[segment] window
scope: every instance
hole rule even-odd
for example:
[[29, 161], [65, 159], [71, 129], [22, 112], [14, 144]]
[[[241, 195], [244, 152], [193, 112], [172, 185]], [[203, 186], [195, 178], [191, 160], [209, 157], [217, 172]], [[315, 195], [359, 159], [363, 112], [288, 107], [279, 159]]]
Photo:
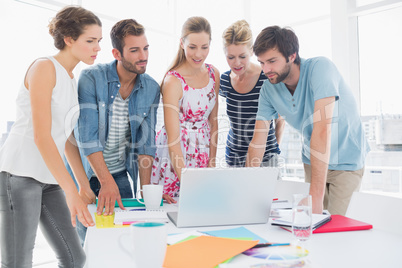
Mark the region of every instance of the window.
[[[25, 73], [28, 67], [36, 58], [45, 56], [55, 54], [56, 50], [53, 45], [51, 37], [48, 33], [47, 27], [49, 20], [54, 14], [53, 10], [43, 8], [14, 1], [5, 1], [6, 3], [2, 2], [1, 7], [0, 23], [2, 36], [5, 37], [0, 44], [2, 64], [0, 66], [0, 78], [2, 85], [0, 103], [0, 133], [4, 134], [7, 130], [7, 121], [15, 121], [15, 101]], [[0, 138], [0, 146], [2, 140], [6, 137]], [[31, 17], [35, 13], [35, 18]]]
[[402, 7], [394, 8], [359, 16], [358, 21], [359, 43], [360, 81], [361, 105], [361, 114], [366, 127], [366, 132], [369, 139], [371, 150], [367, 158], [365, 175], [361, 190], [385, 192], [389, 194], [401, 194], [402, 176], [402, 106], [398, 98], [401, 94], [402, 87], [398, 81], [398, 78], [402, 72], [402, 56], [399, 52], [402, 45], [402, 36], [398, 33], [402, 33]]
[[371, 116], [385, 114], [402, 114], [402, 106], [399, 101], [395, 98], [402, 89], [401, 85], [397, 82], [397, 78], [401, 75], [402, 69], [401, 64], [402, 60], [402, 56], [399, 52], [402, 46], [402, 11], [402, 7], [397, 8], [363, 16], [358, 17], [359, 33], [359, 48], [361, 99], [361, 112], [363, 116]]
[[357, 7], [364, 6], [377, 3], [385, 0], [356, 0], [356, 5]]

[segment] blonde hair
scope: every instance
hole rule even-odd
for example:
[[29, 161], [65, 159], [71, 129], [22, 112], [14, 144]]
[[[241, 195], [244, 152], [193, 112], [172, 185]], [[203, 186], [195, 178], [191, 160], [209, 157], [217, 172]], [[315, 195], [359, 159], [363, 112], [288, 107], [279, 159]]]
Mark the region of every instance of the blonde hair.
[[248, 23], [244, 20], [239, 20], [234, 23], [224, 30], [222, 37], [223, 39], [223, 44], [225, 48], [232, 44], [237, 45], [246, 45], [251, 49], [253, 45], [253, 43], [252, 32]]

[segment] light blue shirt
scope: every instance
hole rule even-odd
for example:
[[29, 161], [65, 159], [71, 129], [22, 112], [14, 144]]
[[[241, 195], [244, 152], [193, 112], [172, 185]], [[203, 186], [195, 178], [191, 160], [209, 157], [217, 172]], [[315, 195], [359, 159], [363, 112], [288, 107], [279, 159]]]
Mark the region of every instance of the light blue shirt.
[[317, 57], [308, 59], [301, 59], [299, 80], [293, 97], [283, 82], [273, 85], [266, 79], [260, 93], [259, 104], [257, 116], [257, 120], [271, 120], [277, 118], [279, 114], [294, 128], [300, 132], [303, 138], [302, 159], [303, 163], [310, 164], [310, 143], [313, 126], [313, 114], [315, 101], [328, 97], [334, 97], [336, 99], [331, 127], [331, 153], [328, 169], [333, 170], [347, 170], [351, 171], [360, 169], [364, 167], [365, 158], [370, 149], [366, 139], [355, 100], [351, 91], [334, 64], [329, 59], [322, 57]]

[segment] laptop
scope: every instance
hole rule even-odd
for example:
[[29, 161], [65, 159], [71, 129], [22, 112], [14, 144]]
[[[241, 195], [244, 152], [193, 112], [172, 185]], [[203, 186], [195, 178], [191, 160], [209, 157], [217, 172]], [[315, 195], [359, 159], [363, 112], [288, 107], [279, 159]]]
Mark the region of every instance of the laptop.
[[192, 227], [226, 225], [235, 225], [267, 223], [269, 216], [276, 186], [279, 171], [278, 168], [268, 167], [252, 168], [191, 168], [183, 169], [181, 178], [180, 189], [180, 195], [177, 212], [167, 212], [168, 216], [173, 223], [178, 227]]

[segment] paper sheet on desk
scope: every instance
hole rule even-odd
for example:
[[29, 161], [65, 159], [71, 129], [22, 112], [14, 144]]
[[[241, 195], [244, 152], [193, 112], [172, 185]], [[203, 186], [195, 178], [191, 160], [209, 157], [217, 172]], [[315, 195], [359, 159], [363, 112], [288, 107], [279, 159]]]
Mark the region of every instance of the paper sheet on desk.
[[190, 232], [171, 234], [170, 233], [167, 237], [167, 243], [168, 245], [172, 245], [184, 240], [185, 239], [189, 238], [187, 237], [198, 236], [202, 236], [206, 234], [196, 231], [191, 231]]
[[233, 258], [231, 262], [226, 264], [220, 264], [218, 268], [242, 268], [246, 267], [251, 268], [297, 268], [301, 267], [306, 268], [311, 268], [310, 263], [308, 256], [309, 252], [305, 249], [298, 246], [280, 246], [276, 247], [270, 247], [252, 248]]
[[292, 203], [288, 200], [276, 200], [272, 202], [271, 209], [291, 209], [292, 207]]
[[189, 268], [187, 267], [198, 268], [213, 267], [238, 254], [256, 245], [258, 241], [252, 241], [206, 236], [200, 236], [193, 239], [170, 246], [168, 246], [163, 267], [168, 268]]
[[128, 225], [131, 223], [144, 221], [148, 221], [159, 222], [168, 223], [169, 221], [166, 211], [162, 210], [154, 210], [150, 211], [146, 210], [142, 211], [136, 210], [122, 210], [118, 208], [119, 209], [115, 209], [114, 225], [119, 225]]
[[212, 231], [203, 231], [202, 233], [217, 237], [228, 238], [240, 239], [249, 238], [252, 240], [259, 240], [259, 243], [267, 243], [268, 241], [252, 232], [246, 228], [242, 226], [237, 228], [218, 230]]

